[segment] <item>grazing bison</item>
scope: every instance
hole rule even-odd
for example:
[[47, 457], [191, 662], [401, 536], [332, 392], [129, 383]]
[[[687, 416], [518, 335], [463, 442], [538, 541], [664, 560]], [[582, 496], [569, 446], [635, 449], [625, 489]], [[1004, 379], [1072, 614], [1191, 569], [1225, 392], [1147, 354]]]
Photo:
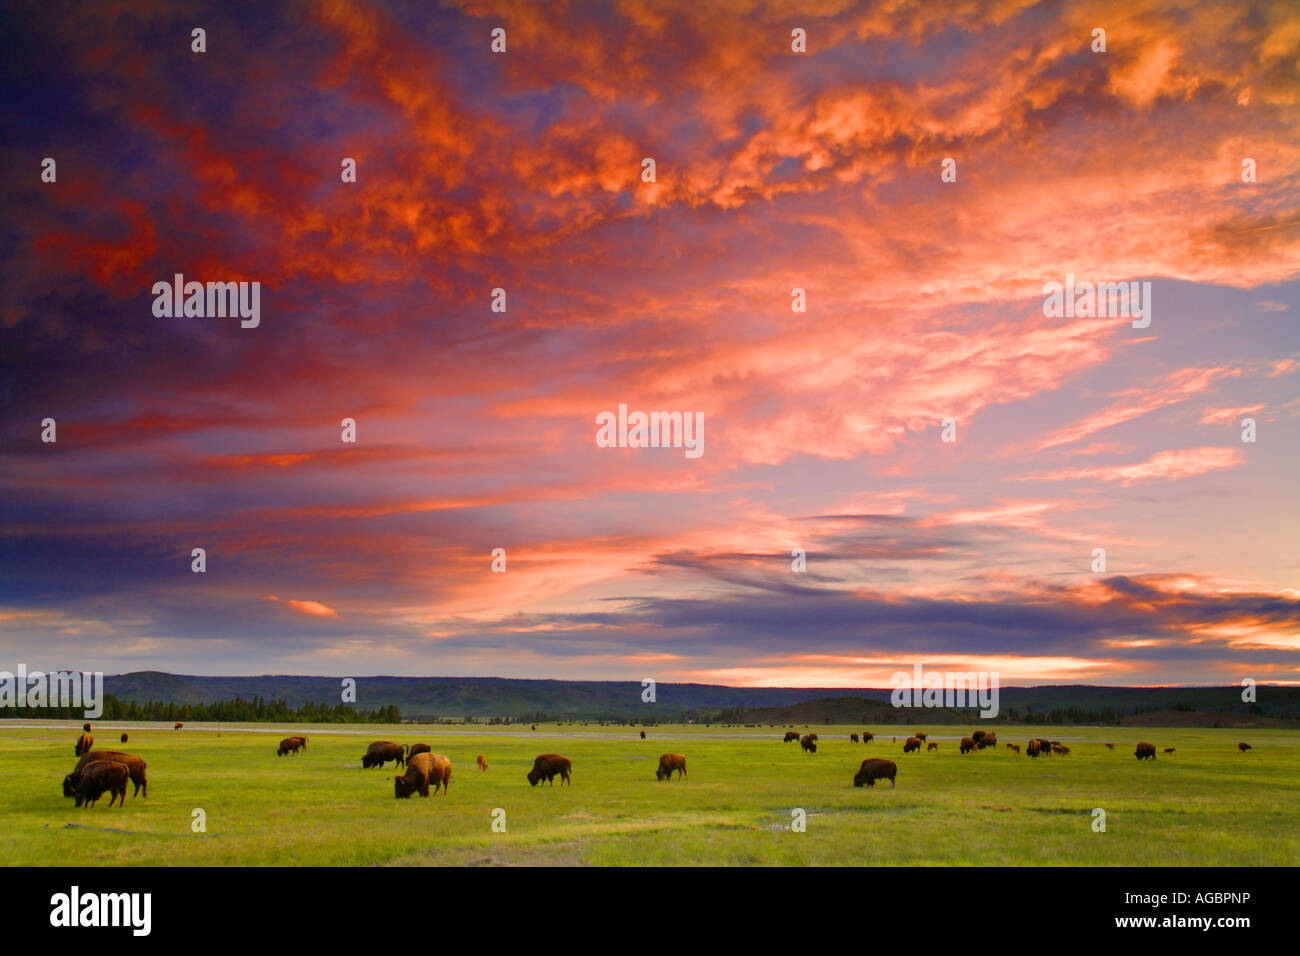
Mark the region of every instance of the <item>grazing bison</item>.
[[174, 726], [174, 730], [179, 730], [183, 728], [183, 722], [177, 721]]
[[306, 745], [306, 737], [291, 736], [283, 739], [280, 743], [277, 752], [277, 756], [282, 756], [288, 753], [296, 755], [300, 749], [304, 749]]
[[976, 745], [977, 749], [982, 750], [990, 747], [995, 749], [997, 744], [997, 739], [995, 734], [991, 733], [987, 733], [976, 741]]
[[1176, 748], [1172, 747], [1167, 747], [1169, 748], [1164, 748], [1164, 753], [1169, 754], [1174, 753]]
[[484, 755], [478, 754], [476, 758], [477, 766], [481, 772], [485, 772], [488, 768], [487, 761]]
[[960, 743], [960, 754], [964, 755], [975, 750], [976, 746], [976, 741], [971, 737], [962, 737]]
[[1046, 740], [1041, 738], [1034, 738], [1037, 745], [1039, 755], [1044, 756], [1050, 756], [1052, 752], [1052, 742]]
[[929, 742], [927, 745], [927, 752], [934, 751], [938, 749], [938, 742]]
[[395, 799], [407, 798], [414, 792], [419, 792], [422, 797], [429, 797], [429, 785], [433, 783], [433, 794], [437, 795], [440, 785], [445, 796], [448, 791], [451, 773], [451, 762], [447, 757], [427, 751], [412, 755], [406, 766], [405, 774], [394, 777]]
[[801, 738], [797, 731], [787, 731], [782, 742], [798, 741]]
[[1020, 745], [1008, 742], [1006, 745], [1008, 749], [1013, 751], [1018, 754], [1022, 751]]
[[874, 739], [874, 735], [870, 732], [864, 731], [862, 734], [862, 739], [864, 743], [869, 743]]
[[405, 764], [405, 752], [402, 745], [387, 741], [376, 741], [371, 743], [362, 758], [362, 768], [366, 769], [383, 766], [388, 760], [394, 760], [399, 767]]
[[1135, 757], [1140, 760], [1149, 758], [1153, 760], [1156, 759], [1156, 751], [1155, 746], [1147, 742], [1138, 742], [1135, 752]]
[[868, 786], [873, 787], [876, 780], [883, 779], [890, 779], [892, 789], [896, 784], [897, 765], [894, 761], [881, 758], [868, 758], [863, 760], [858, 771], [853, 778], [854, 787]]
[[809, 734], [800, 738], [800, 743], [803, 750], [810, 753], [816, 753], [817, 747], [815, 735]]
[[411, 757], [424, 753], [431, 753], [431, 747], [423, 743], [417, 743], [412, 745], [408, 745], [406, 752], [406, 757], [408, 765]]
[[980, 730], [981, 731], [976, 731], [971, 735], [971, 739], [977, 743], [984, 737], [987, 735], [987, 732]]
[[123, 732], [120, 737], [120, 743], [124, 743], [128, 742], [128, 734], [125, 732]]
[[640, 739], [644, 740], [645, 738], [646, 740], [646, 733], [643, 729], [640, 732]]
[[79, 757], [91, 751], [93, 747], [93, 737], [88, 733], [83, 732], [79, 737], [74, 747], [74, 754]]
[[536, 756], [532, 770], [526, 775], [531, 786], [536, 786], [540, 780], [544, 778], [553, 786], [553, 779], [557, 774], [561, 777], [562, 783], [572, 784], [570, 776], [572, 765], [570, 758], [553, 753]]
[[1058, 755], [1067, 755], [1070, 751], [1067, 745], [1059, 744], [1054, 744], [1052, 747], [1052, 752]]
[[1035, 758], [1039, 755], [1039, 747], [1036, 739], [1031, 739], [1026, 746], [1026, 751], [1028, 756]]
[[913, 736], [917, 739], [923, 741], [927, 741], [927, 734], [924, 732], [915, 732]]
[[1239, 752], [1244, 752], [1253, 749], [1248, 743], [1242, 742], [1238, 742], [1238, 748]]
[[72, 772], [64, 778], [63, 791], [65, 797], [75, 797], [80, 780], [86, 768], [90, 765], [101, 762], [114, 762], [122, 764], [128, 768], [128, 775], [134, 786], [133, 796], [147, 795], [146, 763], [142, 758], [121, 752], [107, 751], [93, 751], [83, 755]]
[[859, 743], [859, 737], [857, 733], [850, 733], [850, 741], [853, 743]]
[[916, 736], [910, 736], [905, 742], [903, 749], [904, 754], [909, 753], [914, 751], [920, 753], [921, 742]]
[[129, 769], [126, 765], [112, 761], [103, 761], [90, 764], [85, 768], [77, 785], [75, 796], [75, 806], [88, 808], [93, 806], [104, 792], [111, 793], [110, 808], [117, 799], [123, 806], [126, 798], [126, 784], [129, 777]]
[[684, 755], [675, 753], [664, 753], [660, 758], [656, 776], [657, 780], [671, 779], [674, 772], [678, 772], [678, 778], [687, 777], [686, 762]]

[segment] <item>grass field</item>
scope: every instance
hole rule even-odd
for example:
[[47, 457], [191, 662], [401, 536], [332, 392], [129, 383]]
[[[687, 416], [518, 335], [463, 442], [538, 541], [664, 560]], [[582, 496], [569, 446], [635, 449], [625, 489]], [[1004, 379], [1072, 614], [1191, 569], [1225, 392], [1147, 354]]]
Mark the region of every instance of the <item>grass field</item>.
[[[817, 755], [781, 742], [782, 729], [649, 728], [644, 742], [630, 729], [539, 725], [535, 733], [524, 728], [242, 725], [234, 729], [194, 725], [179, 731], [159, 725], [95, 725], [96, 749], [122, 749], [148, 762], [149, 794], [109, 810], [106, 795], [94, 809], [80, 810], [60, 794], [62, 777], [72, 769], [79, 725], [5, 721], [0, 722], [0, 858], [6, 865], [661, 865], [1294, 865], [1300, 861], [1300, 735], [1284, 731], [1062, 727], [999, 729], [1000, 749], [961, 757], [952, 729], [930, 734], [940, 751], [906, 756], [882, 731], [869, 746], [848, 741], [849, 727], [812, 727], [821, 737]], [[450, 795], [395, 801], [392, 770], [360, 770], [360, 754], [373, 739], [428, 743], [454, 762]], [[524, 777], [537, 753], [560, 752], [573, 759], [573, 787], [530, 787]], [[866, 756], [885, 756], [899, 763], [897, 787], [853, 788], [851, 777]], [[1073, 748], [1069, 756], [1032, 759], [1004, 749], [1031, 736], [1057, 738]], [[660, 752], [685, 753], [690, 780], [659, 783], [653, 775]], [[310, 737], [304, 754], [277, 758], [277, 741], [292, 732]], [[1132, 754], [1139, 738], [1178, 752], [1139, 763]], [[807, 812], [806, 832], [791, 832], [792, 808]], [[1093, 832], [1093, 808], [1106, 811], [1106, 832]], [[505, 810], [506, 833], [492, 832], [495, 808]], [[206, 833], [191, 831], [196, 807], [206, 814]], [[478, 752], [489, 758], [486, 774], [474, 768]], [[1247, 740], [1256, 749], [1239, 755], [1236, 741]], [[129, 730], [130, 744], [118, 744], [120, 730]]]

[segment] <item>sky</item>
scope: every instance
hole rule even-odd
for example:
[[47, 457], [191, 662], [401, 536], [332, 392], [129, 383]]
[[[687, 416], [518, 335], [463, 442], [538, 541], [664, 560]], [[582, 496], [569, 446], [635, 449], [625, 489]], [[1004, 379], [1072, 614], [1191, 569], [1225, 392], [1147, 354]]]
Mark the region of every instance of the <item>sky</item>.
[[[1300, 7], [1291, 2], [851, 3], [845, 0], [202, 4], [103, 1], [54, 14], [46, 3], [7, 3], [0, 17], [4, 206], [0, 258], [0, 669], [162, 670], [196, 674], [444, 675], [682, 681], [764, 686], [887, 686], [896, 670], [997, 670], [1003, 683], [1175, 684], [1300, 681], [1300, 66]], [[703, 452], [600, 444], [597, 417], [620, 407], [703, 417]], [[185, 281], [261, 283], [257, 327], [225, 315], [159, 315], [153, 284]], [[1047, 313], [1045, 288], [1072, 281], [1149, 283], [1149, 319]]]

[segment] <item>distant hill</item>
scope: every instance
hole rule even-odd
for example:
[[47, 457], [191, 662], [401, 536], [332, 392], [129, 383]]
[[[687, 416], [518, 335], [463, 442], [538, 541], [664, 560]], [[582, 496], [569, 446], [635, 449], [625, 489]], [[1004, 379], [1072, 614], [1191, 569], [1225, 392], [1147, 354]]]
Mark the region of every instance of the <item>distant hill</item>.
[[[893, 709], [888, 689], [838, 688], [746, 688], [701, 684], [659, 683], [654, 704], [642, 703], [640, 682], [541, 680], [485, 677], [379, 677], [357, 678], [357, 706], [372, 709], [395, 704], [404, 718], [426, 720], [437, 718], [585, 719], [677, 721], [688, 717], [703, 721], [746, 723], [817, 722], [858, 723], [915, 722], [917, 713]], [[1146, 688], [1081, 685], [1044, 685], [1000, 688], [1000, 716], [1004, 719], [1067, 723], [1140, 722], [1145, 714], [1162, 713], [1162, 720], [1188, 726], [1230, 725], [1225, 721], [1267, 718], [1300, 719], [1300, 687], [1259, 686], [1255, 709], [1240, 700], [1241, 687], [1174, 687]], [[149, 700], [195, 704], [242, 698], [283, 699], [296, 708], [309, 702], [335, 704], [340, 701], [341, 679], [330, 677], [271, 675], [251, 677], [207, 677], [147, 671], [106, 676], [104, 690], [123, 700], [142, 702]], [[932, 724], [967, 722], [971, 715], [931, 709], [923, 720]]]

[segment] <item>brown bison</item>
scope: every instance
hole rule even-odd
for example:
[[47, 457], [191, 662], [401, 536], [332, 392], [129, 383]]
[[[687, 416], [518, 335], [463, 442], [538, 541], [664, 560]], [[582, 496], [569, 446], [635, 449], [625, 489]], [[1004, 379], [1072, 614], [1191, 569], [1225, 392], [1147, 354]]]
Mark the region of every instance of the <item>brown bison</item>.
[[383, 766], [388, 760], [394, 760], [399, 767], [405, 764], [405, 751], [402, 745], [387, 741], [376, 741], [371, 743], [362, 758], [362, 768], [366, 769]]
[[128, 742], [128, 734], [125, 732], [123, 732], [120, 737], [120, 743], [124, 743]]
[[1115, 744], [1111, 742], [1105, 743], [1105, 747], [1110, 750], [1114, 750]]
[[913, 736], [917, 739], [923, 741], [927, 741], [927, 734], [924, 732], [915, 732]]
[[146, 763], [142, 758], [121, 752], [107, 751], [93, 751], [82, 756], [71, 774], [64, 777], [63, 792], [65, 797], [75, 797], [79, 783], [86, 767], [101, 762], [114, 762], [122, 764], [128, 768], [129, 779], [134, 783], [133, 796], [147, 795]]
[[282, 756], [288, 753], [297, 754], [300, 749], [305, 749], [306, 743], [306, 737], [292, 736], [283, 739], [280, 743], [277, 752], [277, 756]]
[[183, 728], [183, 723], [178, 721], [174, 726], [174, 730], [179, 730]]
[[530, 728], [534, 731], [537, 729], [536, 724], [532, 724]]
[[674, 772], [678, 772], [678, 778], [687, 777], [686, 764], [686, 759], [683, 754], [665, 753], [660, 758], [656, 776], [657, 780], [671, 779]]
[[1035, 738], [1037, 745], [1039, 755], [1044, 756], [1051, 756], [1053, 743], [1041, 738]]
[[640, 739], [644, 740], [645, 738], [646, 740], [646, 733], [643, 729], [640, 732]]
[[853, 743], [859, 743], [859, 737], [857, 733], [850, 733], [850, 741]]
[[897, 765], [894, 761], [881, 758], [868, 758], [863, 760], [858, 771], [853, 778], [854, 787], [868, 786], [873, 787], [876, 780], [889, 778], [892, 788], [896, 786]]
[[1156, 748], [1151, 744], [1147, 742], [1138, 742], [1135, 752], [1135, 757], [1140, 760], [1149, 758], [1153, 760], [1156, 759]]
[[799, 741], [800, 737], [797, 731], [787, 731], [784, 736], [783, 742]]
[[964, 755], [975, 750], [976, 748], [976, 741], [971, 737], [963, 737], [961, 739], [959, 748], [960, 754]]
[[1172, 747], [1167, 747], [1169, 748], [1164, 748], [1163, 753], [1170, 754], [1174, 753], [1176, 748]]
[[862, 741], [865, 743], [869, 743], [874, 739], [874, 735], [871, 732], [865, 731], [862, 734]]
[[564, 756], [552, 753], [537, 756], [532, 769], [527, 773], [527, 778], [531, 786], [536, 786], [540, 780], [544, 778], [553, 786], [553, 778], [559, 774], [563, 783], [571, 784], [570, 774], [572, 767], [572, 760]]
[[1007, 749], [1011, 750], [1018, 754], [1022, 751], [1020, 745], [1008, 742], [1006, 745]]
[[433, 794], [437, 795], [440, 785], [445, 796], [449, 787], [451, 772], [451, 762], [447, 757], [427, 751], [413, 755], [407, 763], [405, 775], [394, 776], [395, 799], [407, 798], [414, 792], [419, 792], [422, 797], [429, 797], [429, 785], [433, 783]]
[[934, 751], [938, 749], [938, 742], [929, 742], [927, 745], [927, 752]]
[[407, 746], [406, 753], [406, 758], [409, 764], [410, 758], [422, 753], [431, 753], [431, 747], [423, 743], [415, 743], [417, 744]]
[[1253, 749], [1248, 743], [1242, 742], [1238, 742], [1238, 748], [1239, 752], [1244, 752]]
[[79, 737], [74, 747], [74, 754], [79, 757], [91, 751], [93, 747], [93, 737], [88, 733], [83, 732]]
[[488, 768], [487, 761], [484, 755], [478, 754], [476, 758], [477, 766], [481, 772], [485, 772]]
[[77, 785], [75, 795], [75, 806], [88, 808], [93, 806], [104, 792], [109, 792], [111, 796], [109, 807], [118, 799], [123, 806], [126, 798], [126, 784], [129, 777], [129, 769], [126, 765], [112, 761], [101, 761], [90, 764], [85, 768]]
[[996, 734], [991, 733], [987, 733], [976, 741], [976, 745], [977, 749], [981, 750], [989, 748], [996, 748], [997, 742]]
[[816, 753], [817, 749], [817, 745], [815, 735], [808, 734], [800, 738], [801, 747], [805, 752]]
[[1037, 739], [1030, 739], [1026, 746], [1026, 752], [1028, 756], [1035, 758], [1039, 755], [1039, 747]]
[[1067, 745], [1059, 744], [1054, 744], [1052, 747], [1052, 753], [1059, 755], [1068, 755], [1070, 751]]
[[92, 728], [90, 722], [83, 723], [82, 729], [86, 733], [91, 733]]
[[921, 741], [914, 736], [909, 736], [904, 743], [903, 752], [904, 754], [909, 753], [914, 751], [919, 753], [921, 748]]
[[987, 735], [987, 732], [981, 730], [972, 732], [971, 739], [977, 743], [984, 737]]

